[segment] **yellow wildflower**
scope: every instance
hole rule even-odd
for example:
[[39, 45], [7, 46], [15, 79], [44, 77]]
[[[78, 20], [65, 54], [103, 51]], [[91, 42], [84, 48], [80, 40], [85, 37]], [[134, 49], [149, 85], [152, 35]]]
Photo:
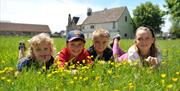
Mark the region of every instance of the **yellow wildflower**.
[[6, 70], [0, 70], [0, 74], [3, 74], [5, 71]]
[[87, 58], [91, 59], [90, 55], [89, 57], [88, 55]]
[[13, 82], [9, 79], [5, 80], [9, 83]]
[[99, 80], [100, 77], [98, 76], [96, 76], [95, 80]]
[[77, 77], [75, 75], [74, 79], [77, 80]]
[[174, 85], [171, 84], [167, 85], [167, 89], [168, 87], [169, 89], [173, 87], [173, 86]]
[[1, 80], [5, 80], [7, 78], [5, 77], [1, 77]]
[[114, 65], [116, 63], [112, 62], [111, 61], [111, 65]]
[[134, 87], [132, 82], [128, 83], [129, 88], [133, 88]]
[[93, 58], [93, 55], [91, 55], [91, 58]]
[[166, 77], [166, 74], [161, 74], [161, 77], [164, 78]]
[[164, 79], [162, 80], [161, 81], [162, 85], [164, 85], [165, 81]]
[[48, 74], [48, 78], [52, 76], [52, 74]]
[[173, 76], [172, 80], [175, 82], [177, 82], [178, 78], [174, 78]]
[[84, 81], [87, 81], [88, 79], [88, 77], [83, 78]]
[[82, 63], [85, 63], [85, 60], [82, 60]]
[[79, 78], [81, 81], [82, 77], [82, 76], [80, 76]]
[[121, 91], [117, 89], [114, 89], [116, 90], [112, 90], [115, 91]]
[[108, 74], [112, 74], [112, 70], [108, 70], [108, 72], [107, 70]]
[[75, 82], [72, 80], [69, 82], [72, 84]]
[[179, 72], [176, 72], [176, 75], [179, 75]]

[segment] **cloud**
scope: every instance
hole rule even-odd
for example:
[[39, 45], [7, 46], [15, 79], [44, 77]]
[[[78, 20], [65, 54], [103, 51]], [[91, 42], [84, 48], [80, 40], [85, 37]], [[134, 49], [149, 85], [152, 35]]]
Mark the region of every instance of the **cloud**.
[[71, 15], [72, 16], [77, 16], [81, 17], [80, 22], [84, 21], [81, 19], [85, 19], [86, 15], [87, 8], [89, 7], [93, 7], [92, 5], [88, 4], [81, 3], [75, 2], [72, 0], [44, 0], [40, 1], [32, 0], [27, 1], [23, 0], [1, 0], [1, 17], [0, 19], [3, 20], [7, 20], [12, 22], [23, 23], [41, 24], [45, 24], [49, 25], [49, 26], [52, 31], [53, 32], [63, 30], [67, 29], [66, 28], [69, 12]]

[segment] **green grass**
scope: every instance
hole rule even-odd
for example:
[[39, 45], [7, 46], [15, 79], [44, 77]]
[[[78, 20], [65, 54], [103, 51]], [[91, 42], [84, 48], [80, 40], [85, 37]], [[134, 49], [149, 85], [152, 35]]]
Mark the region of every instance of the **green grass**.
[[[60, 69], [56, 70], [51, 69], [46, 72], [41, 72], [42, 69], [38, 70], [34, 70], [24, 71], [15, 78], [15, 73], [18, 60], [18, 41], [22, 40], [26, 41], [30, 38], [27, 37], [5, 36], [0, 36], [0, 91], [58, 91], [122, 91], [126, 90], [135, 91], [133, 90], [140, 91], [163, 91], [165, 90], [176, 91], [180, 90], [180, 73], [179, 75], [180, 69], [180, 39], [174, 40], [157, 40], [157, 45], [161, 48], [162, 56], [163, 60], [161, 66], [157, 69], [153, 69], [149, 67], [133, 67], [126, 63], [113, 63], [115, 62], [103, 64], [102, 62], [96, 63], [93, 68], [85, 67], [78, 70], [77, 74], [73, 74], [69, 71], [65, 71]], [[54, 43], [56, 48], [56, 52], [53, 56], [65, 46], [65, 39], [55, 38]], [[133, 44], [133, 40], [128, 40], [122, 39], [120, 44], [123, 50], [127, 51], [129, 47]], [[87, 40], [86, 45], [87, 49], [91, 44], [91, 40]], [[165, 75], [165, 77], [161, 77], [161, 75]]]

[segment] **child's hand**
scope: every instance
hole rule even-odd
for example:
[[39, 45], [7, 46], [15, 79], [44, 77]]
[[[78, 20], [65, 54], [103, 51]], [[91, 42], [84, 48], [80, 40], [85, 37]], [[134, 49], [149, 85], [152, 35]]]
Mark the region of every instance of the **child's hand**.
[[158, 65], [158, 63], [157, 58], [149, 56], [147, 59], [144, 59], [151, 65]]

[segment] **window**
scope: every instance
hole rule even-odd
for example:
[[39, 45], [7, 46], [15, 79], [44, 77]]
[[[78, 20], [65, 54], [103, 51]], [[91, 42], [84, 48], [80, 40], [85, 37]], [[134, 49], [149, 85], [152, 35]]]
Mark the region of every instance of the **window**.
[[113, 22], [113, 29], [115, 29], [115, 22]]
[[125, 22], [127, 22], [127, 16], [125, 16]]
[[94, 29], [94, 25], [91, 25], [90, 28], [93, 29]]

